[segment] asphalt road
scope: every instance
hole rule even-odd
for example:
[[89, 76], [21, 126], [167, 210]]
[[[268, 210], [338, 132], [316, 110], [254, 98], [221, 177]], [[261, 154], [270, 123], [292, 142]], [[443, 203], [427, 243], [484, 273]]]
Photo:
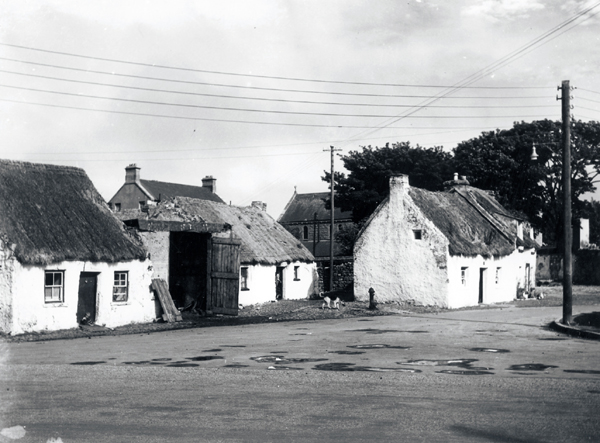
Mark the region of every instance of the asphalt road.
[[[600, 441], [600, 342], [567, 337], [541, 327], [560, 315], [560, 308], [507, 309], [453, 312], [426, 316], [393, 316], [313, 322], [295, 322], [183, 330], [140, 335], [28, 343], [1, 343], [3, 358], [0, 373], [0, 442], [269, 442], [386, 441], [563, 442]], [[600, 306], [590, 306], [586, 311], [600, 311]]]

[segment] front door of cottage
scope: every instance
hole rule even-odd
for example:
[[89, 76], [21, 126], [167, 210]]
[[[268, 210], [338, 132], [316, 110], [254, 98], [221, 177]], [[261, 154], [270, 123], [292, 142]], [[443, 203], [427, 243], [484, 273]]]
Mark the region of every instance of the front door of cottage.
[[81, 272], [80, 275], [78, 295], [78, 303], [76, 316], [78, 324], [84, 322], [89, 324], [94, 322], [96, 318], [97, 273], [85, 272]]
[[479, 283], [479, 292], [478, 303], [483, 303], [485, 298], [487, 285], [487, 268], [480, 268]]
[[276, 293], [276, 299], [278, 300], [282, 300], [283, 298], [284, 293], [283, 286], [283, 275], [284, 267], [280, 266], [276, 267], [275, 279]]
[[240, 249], [241, 241], [236, 238], [225, 238], [213, 237], [209, 263], [210, 280], [210, 287], [208, 291], [207, 309], [215, 313], [234, 315], [238, 315], [239, 297], [240, 257]]

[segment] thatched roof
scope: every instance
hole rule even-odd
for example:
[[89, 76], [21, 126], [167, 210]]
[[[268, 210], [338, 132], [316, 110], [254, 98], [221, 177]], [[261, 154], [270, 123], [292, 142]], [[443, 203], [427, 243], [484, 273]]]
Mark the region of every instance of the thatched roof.
[[[318, 193], [294, 194], [288, 203], [278, 221], [281, 223], [306, 222], [313, 222], [315, 214], [317, 214], [317, 220], [321, 221], [326, 220], [330, 220], [331, 214], [330, 210], [326, 209], [325, 203], [330, 197], [330, 193], [326, 192]], [[343, 211], [337, 206], [334, 211], [334, 216], [335, 220], [348, 220], [352, 218], [352, 211]]]
[[164, 200], [170, 197], [174, 197], [178, 196], [194, 198], [213, 201], [222, 203], [223, 201], [219, 196], [208, 189], [204, 187], [157, 181], [140, 179], [140, 183], [144, 189], [151, 193], [153, 198], [156, 200]]
[[531, 239], [518, 240], [516, 226], [497, 216], [508, 214], [489, 194], [476, 188], [468, 186], [448, 192], [432, 192], [413, 187], [409, 188], [409, 195], [427, 218], [432, 221], [449, 240], [449, 251], [451, 255], [458, 255], [471, 256], [481, 255], [485, 257], [510, 255], [519, 244], [533, 249], [535, 245]]
[[125, 231], [121, 222], [116, 219], [84, 171], [80, 168], [0, 160], [0, 232], [7, 243], [15, 245], [14, 254], [22, 264], [47, 264], [70, 260], [111, 263], [146, 258], [146, 252], [140, 241]]
[[189, 222], [203, 222], [209, 225], [225, 224], [230, 225], [233, 233], [242, 240], [241, 253], [241, 262], [247, 264], [265, 264], [274, 265], [284, 262], [297, 261], [310, 262], [315, 260], [312, 254], [291, 234], [264, 211], [254, 207], [237, 207], [211, 201], [181, 197], [176, 197], [159, 203], [156, 207], [149, 208], [148, 220], [163, 220]]

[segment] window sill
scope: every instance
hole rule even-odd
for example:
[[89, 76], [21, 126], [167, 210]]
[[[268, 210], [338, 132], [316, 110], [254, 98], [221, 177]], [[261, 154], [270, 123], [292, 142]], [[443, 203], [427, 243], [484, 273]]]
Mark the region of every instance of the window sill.
[[45, 302], [44, 304], [44, 308], [58, 308], [63, 307], [65, 308], [69, 306], [63, 302]]
[[293, 281], [301, 281], [301, 279], [293, 279]]
[[132, 304], [128, 301], [123, 301], [119, 302], [115, 301], [111, 301], [111, 306], [124, 306]]
[[241, 291], [250, 291], [250, 289], [248, 288], [242, 288]]

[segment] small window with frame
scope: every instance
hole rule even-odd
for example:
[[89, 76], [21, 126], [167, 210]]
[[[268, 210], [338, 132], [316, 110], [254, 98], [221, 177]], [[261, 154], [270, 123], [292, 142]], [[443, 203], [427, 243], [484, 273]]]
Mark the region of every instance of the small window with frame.
[[113, 299], [113, 302], [128, 302], [128, 286], [129, 280], [127, 271], [115, 271], [114, 274]]
[[303, 240], [308, 240], [309, 238], [309, 230], [308, 226], [303, 226], [302, 232]]
[[249, 290], [248, 283], [248, 267], [241, 267], [240, 270], [240, 276], [241, 290], [243, 291], [247, 291]]
[[468, 267], [461, 267], [461, 283], [464, 287], [465, 286], [467, 285], [468, 271]]
[[121, 212], [121, 203], [115, 203], [114, 206], [114, 211], [117, 212]]
[[495, 283], [497, 286], [500, 282], [501, 274], [501, 267], [497, 267], [496, 269], [495, 276]]
[[415, 240], [422, 240], [423, 236], [423, 230], [421, 229], [413, 229], [413, 236]]
[[60, 303], [64, 302], [64, 271], [60, 270], [56, 270], [52, 271], [45, 271], [44, 299], [44, 303]]
[[299, 270], [300, 266], [294, 266], [294, 281], [300, 281], [299, 274]]

